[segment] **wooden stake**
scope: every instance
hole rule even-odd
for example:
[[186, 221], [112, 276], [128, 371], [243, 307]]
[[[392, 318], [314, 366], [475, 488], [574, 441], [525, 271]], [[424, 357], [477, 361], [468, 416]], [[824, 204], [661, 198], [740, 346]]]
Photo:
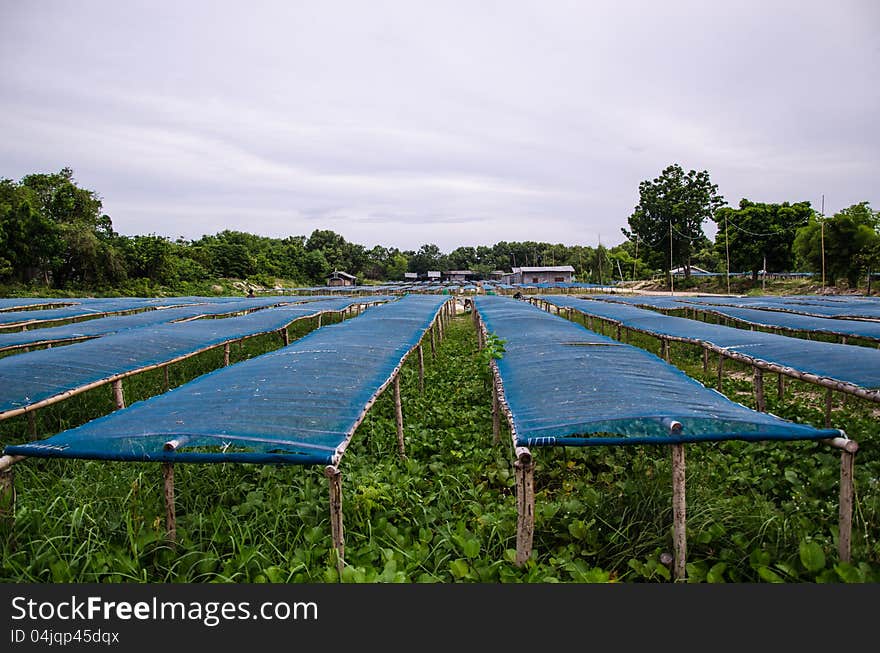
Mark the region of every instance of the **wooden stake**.
[[433, 360], [436, 356], [436, 349], [434, 329], [433, 328], [429, 328], [431, 339], [431, 349], [432, 358]]
[[125, 407], [124, 393], [121, 379], [117, 379], [112, 382], [112, 388], [114, 403], [116, 409], [121, 409]]
[[673, 493], [673, 519], [674, 523], [673, 534], [674, 560], [673, 578], [677, 581], [684, 580], [686, 568], [686, 498], [685, 475], [685, 463], [684, 444], [672, 444], [672, 471]]
[[670, 352], [669, 341], [665, 338], [661, 338], [661, 356], [666, 362], [670, 362]]
[[493, 427], [493, 443], [497, 445], [500, 441], [500, 408], [496, 389], [493, 385], [492, 392], [492, 405]]
[[223, 365], [227, 367], [230, 363], [230, 343], [224, 343], [224, 360]]
[[[285, 346], [289, 345], [289, 334], [286, 327], [279, 330], [279, 333], [281, 337], [283, 345]], [[320, 314], [319, 317], [320, 320]]]
[[31, 441], [37, 439], [37, 431], [35, 417], [35, 411], [28, 411], [27, 415], [28, 419], [28, 430]]
[[530, 558], [533, 544], [534, 524], [534, 461], [529, 453], [521, 453], [514, 465], [516, 481], [517, 519], [517, 532], [515, 565], [520, 567]]
[[419, 372], [419, 386], [420, 394], [424, 394], [424, 360], [423, 349], [421, 343], [417, 347], [418, 358]]
[[174, 463], [163, 462], [162, 469], [164, 485], [164, 494], [166, 513], [166, 537], [172, 545], [176, 544], [176, 517], [175, 502], [174, 479]]
[[621, 331], [622, 327], [620, 323], [618, 323], [616, 329], [616, 340], [621, 341], [622, 337], [622, 335]]
[[14, 470], [11, 465], [0, 470], [0, 520], [7, 531], [11, 532], [11, 525], [14, 518], [15, 500]]
[[343, 520], [342, 501], [341, 472], [335, 466], [327, 466], [325, 469], [325, 475], [328, 479], [329, 483], [330, 505], [330, 519], [333, 544], [336, 554], [337, 570], [341, 581], [344, 564], [344, 541]]
[[765, 412], [765, 401], [763, 381], [763, 373], [761, 369], [757, 367], [754, 367], [754, 386], [755, 392], [756, 410], [760, 412]]
[[777, 376], [777, 398], [781, 403], [784, 399], [785, 391], [785, 376], [780, 372]]
[[838, 549], [840, 561], [851, 562], [851, 545], [853, 498], [854, 491], [853, 482], [854, 453], [843, 449], [841, 456], [839, 513], [839, 534]]
[[169, 370], [169, 366], [166, 364], [163, 368], [164, 384], [164, 388], [166, 392], [170, 389]]
[[709, 349], [704, 347], [702, 352], [703, 366], [703, 373], [706, 374], [708, 373], [709, 357]]
[[831, 416], [833, 400], [832, 391], [831, 387], [826, 389], [825, 406], [825, 427], [830, 429], [831, 423]]
[[403, 418], [401, 396], [400, 390], [399, 373], [394, 376], [394, 397], [397, 437], [398, 439], [399, 453], [402, 458], [405, 458], [405, 446], [404, 439]]
[[320, 328], [322, 325], [322, 318], [323, 314], [321, 313], [319, 313], [317, 317], [317, 328]]
[[724, 355], [719, 352], [719, 356], [717, 370], [717, 390], [722, 393], [723, 390], [723, 377]]

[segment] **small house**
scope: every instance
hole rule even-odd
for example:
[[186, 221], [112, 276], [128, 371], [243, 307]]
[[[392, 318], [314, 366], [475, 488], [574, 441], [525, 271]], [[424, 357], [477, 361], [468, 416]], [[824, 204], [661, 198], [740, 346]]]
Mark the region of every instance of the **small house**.
[[574, 268], [568, 264], [563, 266], [529, 267], [516, 267], [512, 268], [512, 272], [504, 275], [502, 281], [506, 283], [517, 284], [558, 283], [571, 283], [574, 272]]
[[343, 271], [335, 271], [326, 279], [326, 285], [335, 287], [342, 286], [351, 286], [355, 285], [356, 277]]

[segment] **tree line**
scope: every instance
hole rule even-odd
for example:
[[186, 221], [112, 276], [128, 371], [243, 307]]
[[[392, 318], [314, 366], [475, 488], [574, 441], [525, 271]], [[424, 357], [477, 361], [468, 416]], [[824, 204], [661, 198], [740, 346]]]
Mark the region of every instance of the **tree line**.
[[[69, 167], [55, 173], [29, 174], [18, 181], [0, 179], [0, 283], [7, 287], [85, 290], [121, 288], [148, 293], [160, 288], [190, 288], [211, 279], [232, 278], [270, 286], [278, 279], [300, 286], [321, 285], [334, 269], [355, 274], [361, 283], [402, 280], [407, 271], [424, 275], [428, 270], [470, 270], [485, 277], [494, 271], [526, 266], [572, 265], [579, 281], [599, 283], [650, 277], [680, 264], [688, 272], [695, 265], [717, 272], [765, 269], [784, 272], [800, 265], [817, 273], [823, 264], [831, 284], [838, 276], [854, 281], [863, 271], [880, 268], [880, 218], [864, 201], [827, 218], [817, 214], [807, 202], [767, 204], [742, 200], [738, 208], [727, 207], [706, 172], [685, 171], [673, 164], [656, 179], [640, 183], [640, 200], [623, 231], [626, 241], [609, 248], [532, 241], [514, 242], [501, 241], [489, 246], [462, 246], [444, 254], [435, 244], [425, 243], [417, 251], [353, 243], [331, 230], [314, 230], [311, 234], [274, 238], [229, 229], [193, 240], [169, 238], [153, 234], [129, 236], [116, 233], [97, 192], [78, 186]], [[702, 226], [711, 219], [719, 226], [714, 242], [707, 239]]]

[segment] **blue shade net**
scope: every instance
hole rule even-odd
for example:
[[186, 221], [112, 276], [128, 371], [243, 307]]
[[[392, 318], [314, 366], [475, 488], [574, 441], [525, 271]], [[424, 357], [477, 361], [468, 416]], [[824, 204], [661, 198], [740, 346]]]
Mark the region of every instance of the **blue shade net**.
[[256, 310], [276, 305], [291, 303], [305, 304], [313, 298], [283, 297], [249, 298], [229, 298], [219, 302], [207, 303], [194, 303], [178, 307], [146, 310], [138, 313], [95, 318], [54, 327], [50, 326], [23, 331], [14, 331], [0, 332], [0, 351], [15, 348], [93, 338], [134, 328], [202, 317], [214, 317]]
[[812, 333], [840, 336], [852, 336], [876, 340], [880, 340], [880, 321], [860, 320], [840, 318], [826, 318], [794, 313], [751, 308], [744, 308], [708, 303], [701, 303], [695, 300], [650, 296], [622, 297], [602, 295], [594, 297], [603, 301], [611, 301], [664, 310], [682, 310], [689, 309], [708, 312], [752, 325], [770, 328], [780, 328]]
[[[14, 455], [133, 461], [197, 462], [251, 462], [297, 464], [336, 464], [368, 405], [390, 381], [406, 355], [421, 341], [447, 297], [411, 295], [371, 308], [358, 317], [321, 328], [279, 350], [211, 372], [177, 388], [39, 442], [6, 447], [4, 453]], [[164, 445], [173, 440], [179, 444], [172, 450]]]
[[53, 308], [10, 311], [0, 312], [0, 328], [19, 328], [23, 326], [39, 325], [44, 322], [91, 318], [111, 314], [171, 307], [188, 304], [196, 302], [183, 298], [126, 298], [107, 298], [75, 300], [79, 303], [58, 308]]
[[868, 390], [880, 390], [880, 349], [817, 341], [712, 324], [690, 319], [664, 315], [654, 311], [624, 304], [547, 295], [540, 298], [561, 307], [571, 307], [586, 314], [620, 322], [623, 326], [643, 331], [657, 337], [670, 337], [698, 344], [705, 343], [749, 357], [756, 361], [772, 364]]
[[66, 305], [72, 305], [80, 300], [67, 298], [38, 298], [22, 297], [20, 298], [0, 298], [0, 312], [31, 309], [39, 309], [40, 307]]
[[820, 429], [783, 420], [770, 414], [754, 411], [697, 382], [653, 354], [593, 332], [577, 324], [544, 311], [524, 301], [498, 296], [478, 296], [474, 302], [488, 332], [503, 340], [505, 352], [497, 363], [518, 447], [653, 444], [729, 440], [810, 440], [842, 436], [838, 429]]
[[0, 358], [0, 419], [6, 411], [22, 408], [95, 383], [182, 358], [214, 346], [244, 338], [281, 329], [295, 320], [325, 311], [341, 311], [351, 304], [382, 301], [382, 297], [342, 298], [268, 308], [241, 316], [222, 319], [204, 319], [134, 328], [57, 348], [46, 349]]
[[814, 296], [772, 296], [750, 297], [730, 297], [699, 296], [681, 299], [704, 304], [712, 304], [788, 312], [830, 318], [869, 319], [880, 320], [880, 300], [876, 298], [829, 298]]

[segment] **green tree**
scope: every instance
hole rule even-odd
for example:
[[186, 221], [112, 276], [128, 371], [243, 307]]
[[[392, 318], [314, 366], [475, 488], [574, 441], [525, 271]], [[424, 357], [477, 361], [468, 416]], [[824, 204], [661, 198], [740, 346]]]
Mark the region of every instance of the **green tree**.
[[639, 241], [639, 254], [650, 266], [668, 271], [679, 264], [684, 267], [686, 276], [690, 275], [693, 254], [706, 244], [707, 239], [702, 230], [703, 223], [714, 216], [716, 210], [724, 205], [724, 200], [717, 192], [717, 186], [711, 183], [709, 172], [691, 170], [686, 173], [679, 165], [673, 164], [664, 169], [659, 177], [641, 182], [639, 186], [640, 201], [628, 219], [629, 230], [622, 229], [623, 234], [629, 239]]
[[823, 268], [823, 253], [826, 283], [834, 286], [839, 278], [845, 277], [852, 288], [856, 286], [866, 258], [870, 259], [870, 252], [880, 236], [880, 213], [871, 210], [868, 202], [862, 202], [841, 210], [830, 218], [824, 219], [815, 215], [807, 225], [798, 230], [794, 244], [794, 250], [797, 257], [810, 271], [821, 272]]
[[730, 271], [751, 271], [753, 280], [757, 280], [759, 271], [763, 269], [766, 261], [767, 271], [791, 271], [795, 264], [793, 246], [797, 230], [807, 225], [814, 213], [809, 202], [773, 204], [752, 202], [745, 198], [740, 201], [739, 208], [725, 207], [718, 209], [713, 218], [718, 226], [715, 242], [715, 248], [718, 255], [725, 263], [729, 252]]

